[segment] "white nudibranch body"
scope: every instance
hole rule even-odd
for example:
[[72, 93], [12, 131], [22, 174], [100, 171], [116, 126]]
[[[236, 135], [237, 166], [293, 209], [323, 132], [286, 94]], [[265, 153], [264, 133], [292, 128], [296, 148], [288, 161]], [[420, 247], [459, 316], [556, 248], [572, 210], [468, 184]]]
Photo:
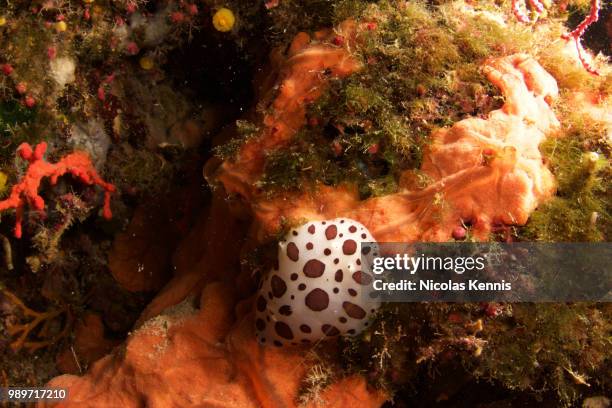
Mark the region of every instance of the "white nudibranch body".
[[290, 231], [279, 244], [278, 255], [278, 265], [263, 278], [255, 301], [256, 315], [255, 321], [257, 338], [261, 344], [280, 346], [312, 343], [321, 339], [345, 335], [356, 335], [369, 325], [369, 320], [379, 307], [379, 303], [370, 297], [373, 276], [362, 270], [361, 257], [361, 242], [375, 242], [372, 236], [365, 226], [351, 219], [340, 218], [326, 221], [312, 221]]

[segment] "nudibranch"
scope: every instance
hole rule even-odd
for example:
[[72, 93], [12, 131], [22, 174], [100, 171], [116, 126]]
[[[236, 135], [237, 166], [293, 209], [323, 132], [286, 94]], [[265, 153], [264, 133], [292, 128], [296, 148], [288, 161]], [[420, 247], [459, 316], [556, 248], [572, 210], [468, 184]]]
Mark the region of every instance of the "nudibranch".
[[312, 221], [290, 231], [278, 244], [278, 263], [261, 282], [255, 303], [256, 311], [255, 323], [257, 339], [261, 344], [277, 346], [307, 344], [323, 339], [346, 335], [356, 335], [369, 325], [369, 321], [380, 305], [371, 295], [373, 276], [362, 269], [361, 254], [361, 242], [376, 242], [365, 226], [347, 217], [324, 221]]

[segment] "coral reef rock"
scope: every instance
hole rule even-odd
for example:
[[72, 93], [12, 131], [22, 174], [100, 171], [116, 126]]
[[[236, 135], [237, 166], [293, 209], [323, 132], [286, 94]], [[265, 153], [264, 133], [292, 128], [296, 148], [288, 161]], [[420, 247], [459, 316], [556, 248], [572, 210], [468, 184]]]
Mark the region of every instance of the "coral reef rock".
[[[351, 55], [349, 50], [356, 31], [356, 22], [347, 21], [334, 30], [326, 30], [318, 32], [312, 38], [305, 33], [298, 34], [290, 46], [286, 56], [279, 64], [279, 82], [263, 97], [264, 101], [276, 95], [270, 103], [271, 113], [264, 117], [262, 134], [247, 141], [242, 147], [236, 160], [223, 162], [222, 171], [218, 175], [219, 180], [224, 183], [227, 191], [236, 191], [247, 197], [251, 195], [251, 187], [263, 170], [266, 151], [274, 150], [284, 147], [293, 137], [298, 129], [306, 123], [306, 105], [320, 97], [331, 79], [347, 77], [359, 69], [360, 63]], [[345, 39], [342, 46], [336, 46], [324, 41], [340, 36]]]
[[[278, 230], [280, 220], [315, 220], [346, 216], [364, 224], [378, 241], [400, 242], [429, 241], [447, 241], [451, 239], [453, 230], [464, 223], [471, 225], [474, 237], [485, 240], [494, 224], [523, 225], [536, 207], [555, 193], [555, 179], [543, 162], [538, 145], [560, 125], [549, 104], [558, 94], [556, 81], [529, 55], [514, 55], [488, 61], [484, 67], [488, 79], [502, 90], [507, 100], [502, 108], [491, 112], [487, 119], [469, 118], [455, 123], [452, 127], [434, 132], [431, 137], [432, 142], [424, 155], [421, 171], [432, 179], [432, 183], [424, 189], [408, 188], [395, 194], [359, 201], [356, 192], [344, 186], [335, 188], [320, 187], [314, 192], [280, 195], [271, 199], [263, 196], [252, 203], [264, 236]], [[231, 182], [223, 174], [220, 178], [228, 191], [249, 191], [253, 186], [235, 186], [236, 175], [233, 171]]]

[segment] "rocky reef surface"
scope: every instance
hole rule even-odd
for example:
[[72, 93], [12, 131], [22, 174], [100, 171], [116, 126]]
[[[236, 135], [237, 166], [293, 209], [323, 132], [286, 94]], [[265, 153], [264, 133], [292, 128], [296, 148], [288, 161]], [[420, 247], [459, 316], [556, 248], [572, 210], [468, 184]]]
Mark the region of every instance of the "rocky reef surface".
[[[481, 406], [550, 405], [607, 406], [610, 387], [610, 304], [414, 303], [365, 308], [356, 296], [370, 275], [355, 271], [359, 236], [381, 242], [607, 242], [612, 231], [609, 188], [612, 127], [609, 9], [597, 1], [544, 2], [382, 1], [163, 1], [99, 0], [14, 3], [0, 1], [0, 131], [6, 141], [0, 145], [0, 231], [4, 260], [0, 270], [0, 384], [4, 386], [56, 386], [70, 389], [67, 401], [39, 406], [112, 407], [265, 406]], [[324, 282], [336, 259], [342, 264], [333, 276], [342, 292]], [[309, 250], [331, 258], [302, 257]]]

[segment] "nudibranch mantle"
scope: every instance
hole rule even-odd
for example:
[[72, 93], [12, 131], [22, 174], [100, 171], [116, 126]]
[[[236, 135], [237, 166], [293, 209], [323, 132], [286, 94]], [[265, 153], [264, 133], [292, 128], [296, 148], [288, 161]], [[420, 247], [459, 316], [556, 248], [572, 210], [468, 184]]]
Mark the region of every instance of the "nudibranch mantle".
[[256, 313], [255, 321], [257, 338], [261, 344], [280, 346], [312, 343], [322, 339], [344, 335], [356, 335], [369, 325], [369, 320], [379, 307], [379, 303], [370, 297], [373, 276], [362, 269], [361, 254], [361, 242], [376, 242], [365, 226], [349, 218], [339, 218], [331, 220], [309, 222], [288, 232], [278, 246], [278, 264], [263, 278], [255, 301]]

